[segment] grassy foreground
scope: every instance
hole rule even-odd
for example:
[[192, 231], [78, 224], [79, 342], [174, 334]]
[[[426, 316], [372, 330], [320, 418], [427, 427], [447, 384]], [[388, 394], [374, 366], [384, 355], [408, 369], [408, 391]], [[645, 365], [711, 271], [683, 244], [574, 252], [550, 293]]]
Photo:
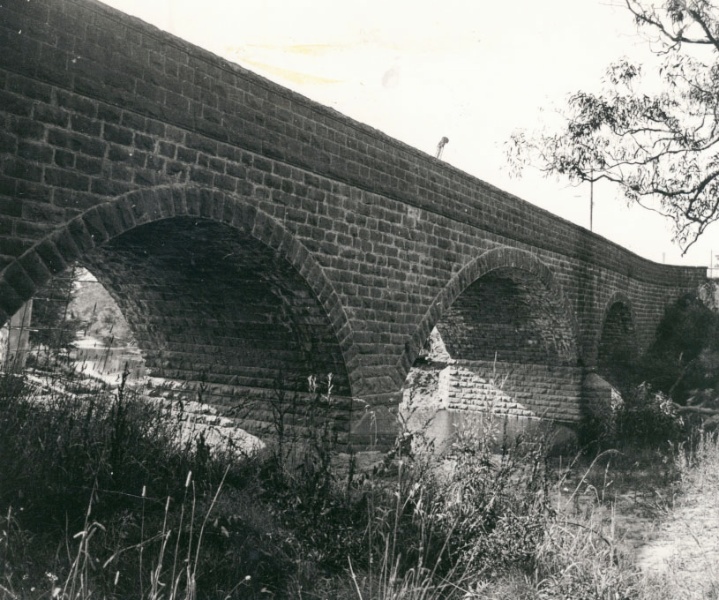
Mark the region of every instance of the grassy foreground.
[[313, 408], [317, 425], [301, 439], [286, 437], [281, 445], [255, 453], [232, 445], [210, 446], [202, 429], [189, 436], [182, 408], [148, 403], [122, 385], [116, 390], [30, 386], [24, 377], [5, 376], [0, 383], [0, 598], [17, 599], [149, 599], [318, 598], [374, 600], [395, 599], [617, 599], [681, 598], [667, 574], [648, 578], [637, 570], [613, 506], [636, 485], [668, 498], [677, 479], [687, 480], [719, 465], [716, 439], [705, 438], [692, 450], [648, 454], [648, 463], [665, 465], [642, 480], [636, 478], [638, 455], [605, 451], [594, 459], [548, 460], [546, 435], [541, 432], [501, 445], [495, 424], [487, 422], [459, 431], [448, 456], [439, 460], [421, 433], [401, 435], [396, 447], [369, 470], [358, 470], [355, 456], [346, 455], [338, 462], [331, 424], [320, 417], [332, 407], [331, 385], [319, 386]]
[[677, 469], [681, 477], [681, 494], [677, 497], [671, 510], [660, 526], [656, 538], [641, 549], [638, 559], [648, 578], [644, 583], [645, 597], [661, 600], [678, 599], [719, 599], [719, 442], [716, 435], [700, 435], [689, 448], [678, 456]]

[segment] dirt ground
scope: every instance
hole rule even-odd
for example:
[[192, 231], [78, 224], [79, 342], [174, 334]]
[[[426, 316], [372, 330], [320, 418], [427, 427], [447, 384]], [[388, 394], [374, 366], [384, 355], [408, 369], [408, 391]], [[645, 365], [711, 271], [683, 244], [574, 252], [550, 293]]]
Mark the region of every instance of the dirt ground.
[[633, 464], [623, 462], [617, 470], [602, 463], [595, 465], [593, 474], [581, 485], [576, 475], [564, 481], [565, 501], [579, 483], [575, 510], [591, 511], [606, 526], [611, 525], [611, 535], [621, 552], [646, 578], [645, 590], [649, 590], [648, 598], [680, 600], [719, 600], [719, 452], [715, 441], [709, 441], [704, 448], [697, 450], [700, 460], [678, 457], [684, 461], [672, 464], [671, 459], [648, 455]]
[[714, 469], [706, 468], [689, 475], [684, 479], [682, 493], [677, 496], [673, 508], [649, 533], [647, 542], [637, 548], [637, 563], [647, 576], [663, 579], [677, 589], [677, 598], [698, 599], [719, 598], [719, 473]]
[[[596, 465], [593, 476], [588, 477], [581, 499], [601, 512], [602, 522], [613, 524], [613, 537], [623, 552], [645, 577], [645, 597], [678, 600], [719, 600], [719, 443], [716, 437], [706, 435], [689, 453], [684, 447], [676, 453], [673, 460], [659, 454], [632, 457], [629, 462], [611, 458], [618, 468], [612, 473], [611, 465]], [[569, 480], [569, 486], [578, 482]]]

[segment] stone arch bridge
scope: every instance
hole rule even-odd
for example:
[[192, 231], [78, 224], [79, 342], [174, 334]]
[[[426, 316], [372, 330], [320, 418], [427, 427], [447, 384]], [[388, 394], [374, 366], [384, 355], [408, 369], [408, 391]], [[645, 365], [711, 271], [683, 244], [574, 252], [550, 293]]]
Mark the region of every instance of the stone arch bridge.
[[507, 376], [508, 410], [576, 423], [592, 395], [584, 383], [589, 372], [610, 374], [619, 359], [645, 349], [666, 304], [705, 280], [706, 270], [657, 265], [435, 159], [196, 47], [92, 0], [5, 0], [0, 9], [0, 322], [5, 322], [43, 285], [76, 261], [86, 266], [108, 289], [130, 321], [157, 389], [174, 385], [189, 391], [203, 380], [206, 400], [229, 408], [254, 399], [243, 423], [252, 431], [261, 430], [271, 418], [263, 402], [278, 386], [299, 387], [309, 374], [333, 374], [336, 417], [343, 432], [362, 432], [369, 415], [396, 407], [409, 371], [436, 327], [458, 376], [450, 402], [462, 409], [484, 401], [476, 392], [494, 370]]

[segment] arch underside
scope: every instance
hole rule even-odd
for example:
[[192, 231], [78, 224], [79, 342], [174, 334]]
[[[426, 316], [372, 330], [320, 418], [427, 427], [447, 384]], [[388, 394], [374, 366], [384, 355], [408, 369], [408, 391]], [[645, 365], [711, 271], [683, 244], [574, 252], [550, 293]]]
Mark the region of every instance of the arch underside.
[[614, 386], [621, 390], [631, 383], [634, 368], [638, 353], [635, 329], [630, 307], [627, 302], [619, 300], [611, 304], [605, 315], [597, 352], [597, 372]]
[[461, 294], [443, 316], [437, 327], [451, 356], [471, 360], [495, 360], [503, 362], [521, 362], [531, 364], [574, 365], [576, 361], [576, 346], [569, 321], [562, 313], [560, 299], [531, 274], [525, 271], [505, 267], [494, 270], [478, 279]]
[[138, 226], [85, 253], [80, 260], [111, 293], [130, 323], [154, 382], [164, 393], [174, 385], [175, 393], [204, 394], [203, 401], [235, 409], [239, 415], [254, 422], [268, 422], [266, 402], [257, 403], [259, 399], [277, 396], [280, 391], [307, 392], [307, 376], [314, 375], [321, 379], [332, 373], [334, 393], [338, 396], [350, 396], [350, 386], [341, 351], [322, 305], [297, 270], [275, 251], [246, 232], [214, 221], [182, 216]]
[[492, 412], [517, 417], [548, 417], [566, 422], [579, 419], [582, 369], [578, 365], [577, 344], [572, 322], [562, 295], [552, 282], [530, 270], [502, 265], [485, 272], [463, 290], [441, 316], [427, 346], [410, 373], [410, 385], [422, 377], [427, 381], [434, 379], [437, 393], [444, 396], [443, 403], [447, 408], [462, 411]]

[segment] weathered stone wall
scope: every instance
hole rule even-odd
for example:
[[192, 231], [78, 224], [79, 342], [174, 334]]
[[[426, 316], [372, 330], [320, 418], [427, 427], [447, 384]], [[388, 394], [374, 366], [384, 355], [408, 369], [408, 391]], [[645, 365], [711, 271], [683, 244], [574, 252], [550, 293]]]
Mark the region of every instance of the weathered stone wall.
[[567, 423], [577, 422], [583, 415], [582, 392], [584, 369], [577, 367], [485, 361], [452, 360], [448, 363], [436, 362], [416, 365], [411, 371], [404, 397], [407, 411], [426, 407], [453, 412], [484, 412], [504, 416], [528, 418], [544, 418]]
[[[665, 304], [704, 279], [705, 270], [657, 265], [386, 136], [158, 30], [91, 0], [4, 0], [0, 12], [0, 322], [6, 321], [42, 284], [77, 259], [86, 264], [108, 288], [128, 316], [154, 375], [193, 382], [202, 370], [216, 386], [254, 386], [265, 390], [280, 365], [295, 381], [306, 371], [332, 370], [343, 393], [392, 407], [410, 368], [433, 327], [444, 320], [446, 330], [468, 324], [508, 360], [560, 366], [595, 365], [605, 315], [619, 292], [630, 305], [639, 349], [647, 345]], [[467, 321], [475, 292], [463, 293], [485, 276], [478, 298], [498, 284], [512, 298], [532, 299], [529, 308], [517, 303], [512, 309], [537, 335], [534, 355], [527, 354], [528, 337], [500, 319], [495, 333]], [[472, 359], [488, 359], [467, 336], [456, 335], [453, 343]]]
[[563, 305], [561, 292], [548, 287], [537, 274], [527, 270], [514, 269], [505, 267], [493, 270], [478, 279], [464, 291], [444, 313], [437, 326], [449, 355], [455, 358], [477, 360], [542, 364], [566, 364], [576, 366], [578, 360], [576, 333], [573, 329], [568, 307]]
[[458, 361], [452, 368], [449, 398], [449, 408], [454, 410], [491, 412], [495, 414], [523, 417], [545, 418], [565, 422], [576, 422], [582, 417], [579, 402], [582, 390], [583, 368], [535, 364], [474, 361]]

